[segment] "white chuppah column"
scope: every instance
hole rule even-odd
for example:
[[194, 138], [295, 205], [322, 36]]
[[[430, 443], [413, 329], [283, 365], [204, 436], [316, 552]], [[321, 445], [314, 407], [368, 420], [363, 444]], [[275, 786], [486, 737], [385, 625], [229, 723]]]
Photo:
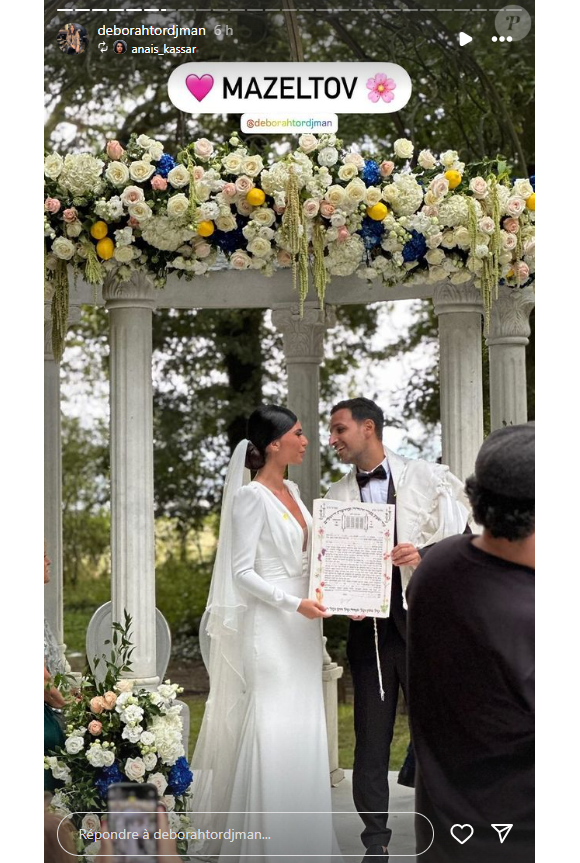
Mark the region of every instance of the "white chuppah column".
[[151, 282], [145, 274], [135, 273], [128, 282], [118, 283], [113, 277], [106, 280], [103, 293], [110, 320], [111, 484], [112, 617], [114, 621], [123, 622], [125, 609], [131, 616], [133, 652], [131, 676], [147, 687], [159, 684], [156, 668], [155, 574], [154, 537], [152, 392], [152, 314], [156, 304], [156, 292]]
[[534, 293], [532, 287], [523, 289], [500, 286], [498, 298], [494, 300], [491, 313], [490, 331], [485, 343], [489, 346], [491, 430], [495, 430], [509, 424], [518, 424], [527, 422], [527, 401], [525, 351], [530, 333], [529, 316], [534, 305]]
[[435, 312], [439, 321], [440, 357], [441, 414], [443, 462], [449, 465], [453, 473], [463, 480], [472, 473], [476, 456], [483, 441], [482, 338], [482, 304], [480, 292], [470, 283], [459, 285], [445, 283], [435, 286], [433, 298]]
[[[52, 347], [52, 327], [50, 303], [45, 303], [44, 335], [44, 535], [48, 556], [51, 562], [50, 579], [44, 590], [45, 617], [64, 657], [65, 650], [63, 624], [63, 573], [62, 528], [62, 473], [60, 383], [60, 363], [55, 360]], [[79, 306], [71, 306], [69, 310], [69, 323], [79, 322], [81, 312]]]
[[288, 394], [287, 405], [299, 418], [309, 443], [302, 465], [289, 467], [289, 477], [299, 485], [302, 498], [308, 509], [312, 511], [312, 501], [320, 496], [319, 368], [323, 358], [324, 334], [326, 327], [332, 325], [329, 314], [313, 305], [306, 304], [302, 319], [297, 305], [275, 309], [272, 314], [272, 322], [283, 335], [284, 351], [288, 376]]

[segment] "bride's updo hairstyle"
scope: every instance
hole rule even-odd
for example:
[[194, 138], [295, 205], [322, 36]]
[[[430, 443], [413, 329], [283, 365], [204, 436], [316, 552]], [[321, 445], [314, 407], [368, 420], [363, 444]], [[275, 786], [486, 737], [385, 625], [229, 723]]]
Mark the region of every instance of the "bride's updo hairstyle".
[[257, 471], [266, 464], [266, 449], [269, 444], [285, 435], [298, 421], [296, 415], [285, 407], [273, 405], [261, 405], [250, 415], [247, 426], [247, 436], [249, 441], [246, 458], [246, 467], [252, 471]]

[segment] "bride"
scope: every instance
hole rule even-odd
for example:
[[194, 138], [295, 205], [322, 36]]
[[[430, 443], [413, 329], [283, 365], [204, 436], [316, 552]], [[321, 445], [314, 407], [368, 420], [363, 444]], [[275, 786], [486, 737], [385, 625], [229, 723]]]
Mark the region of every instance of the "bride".
[[[210, 692], [193, 760], [193, 830], [213, 832], [210, 841], [193, 842], [189, 853], [216, 856], [221, 860], [259, 860], [265, 863], [278, 863], [281, 855], [313, 857], [327, 863], [336, 845], [332, 828], [328, 753], [322, 686], [323, 649], [321, 619], [329, 615], [321, 604], [308, 598], [311, 517], [300, 498], [297, 485], [283, 478], [288, 464], [301, 464], [308, 442], [295, 415], [283, 406], [261, 406], [250, 415], [247, 440], [240, 443], [232, 456], [225, 483], [218, 548], [207, 607], [199, 630], [202, 654], [210, 675]], [[247, 468], [258, 471], [251, 483]]]

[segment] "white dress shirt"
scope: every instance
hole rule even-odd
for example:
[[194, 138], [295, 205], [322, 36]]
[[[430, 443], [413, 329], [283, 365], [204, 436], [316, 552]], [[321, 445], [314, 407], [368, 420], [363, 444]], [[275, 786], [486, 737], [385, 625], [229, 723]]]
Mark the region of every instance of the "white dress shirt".
[[[386, 474], [386, 479], [372, 478], [361, 490], [361, 498], [362, 502], [371, 503], [387, 503], [388, 495], [389, 478], [390, 474], [387, 456], [381, 463], [385, 470]], [[372, 472], [357, 471], [362, 474]]]

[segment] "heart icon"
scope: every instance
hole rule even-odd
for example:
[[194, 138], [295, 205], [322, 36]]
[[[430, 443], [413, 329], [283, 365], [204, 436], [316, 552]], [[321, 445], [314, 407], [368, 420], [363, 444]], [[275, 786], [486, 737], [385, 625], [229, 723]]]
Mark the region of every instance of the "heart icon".
[[199, 103], [203, 100], [211, 90], [214, 84], [214, 78], [209, 74], [205, 74], [200, 77], [194, 74], [187, 75], [185, 82], [189, 91], [196, 99]]
[[464, 825], [454, 824], [451, 829], [450, 832], [454, 839], [461, 844], [463, 844], [469, 840], [472, 836], [474, 832], [473, 827], [469, 824], [462, 824]]

